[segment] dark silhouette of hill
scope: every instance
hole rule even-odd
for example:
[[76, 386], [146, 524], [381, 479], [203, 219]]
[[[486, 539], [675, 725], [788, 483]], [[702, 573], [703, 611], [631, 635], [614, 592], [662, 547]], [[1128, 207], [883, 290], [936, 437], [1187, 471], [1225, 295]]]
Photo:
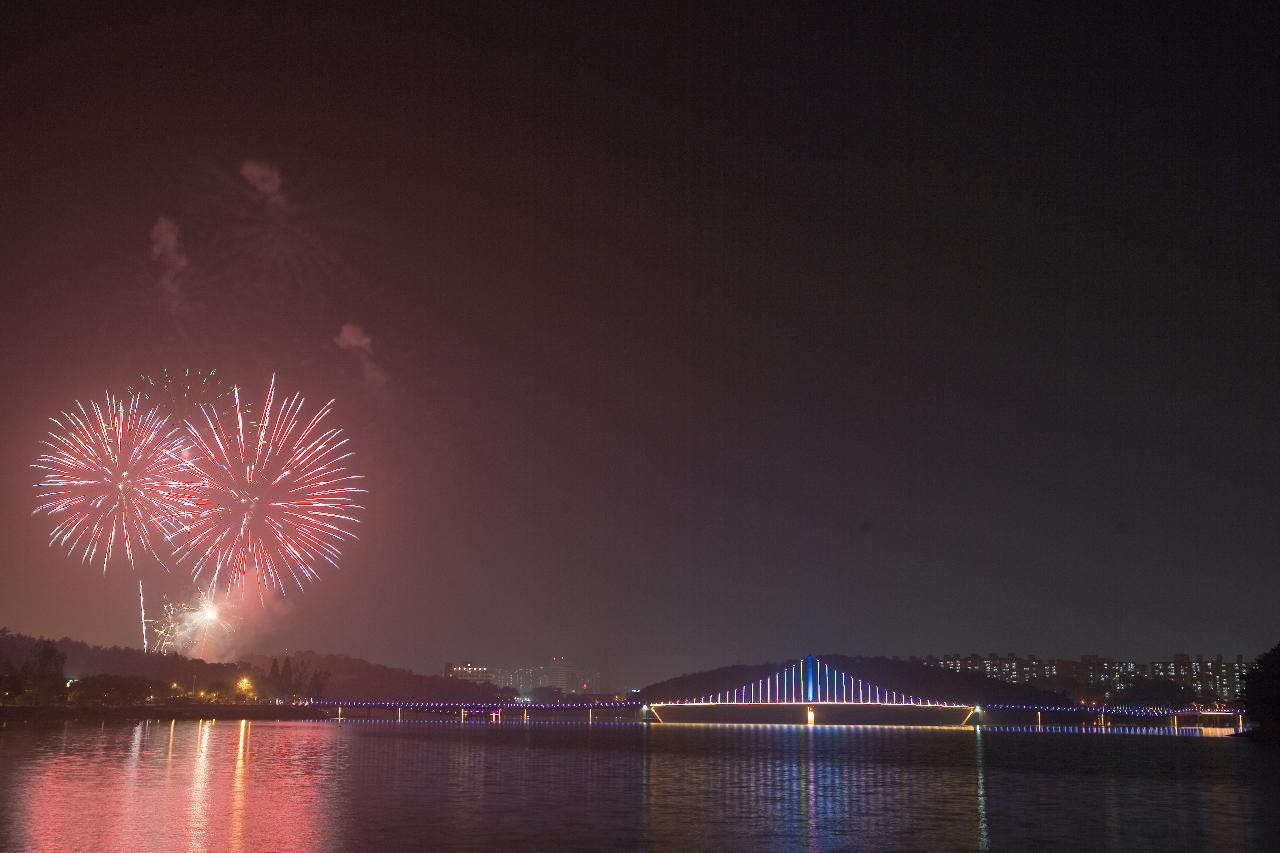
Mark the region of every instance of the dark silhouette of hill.
[[[235, 680], [240, 667], [231, 663], [213, 663], [172, 654], [167, 655], [145, 654], [139, 649], [115, 646], [109, 647], [97, 646], [65, 637], [51, 642], [65, 657], [64, 672], [69, 679], [97, 675], [109, 675], [135, 677], [170, 683], [178, 683], [189, 689], [194, 681], [200, 690], [213, 683], [229, 683]], [[6, 662], [15, 669], [20, 668], [40, 638], [11, 632], [0, 627], [0, 669]]]
[[[974, 704], [1070, 704], [1064, 695], [1028, 686], [997, 681], [975, 673], [961, 673], [911, 662], [881, 657], [854, 657], [839, 655], [820, 656], [823, 662], [855, 678], [875, 684], [884, 689], [901, 692], [926, 699]], [[793, 659], [778, 663], [728, 666], [702, 672], [686, 674], [645, 687], [639, 693], [644, 701], [690, 699], [738, 687], [770, 676], [797, 661]]]
[[1257, 659], [1247, 673], [1245, 681], [1245, 702], [1250, 719], [1258, 725], [1256, 737], [1280, 743], [1280, 643]]
[[[290, 655], [295, 669], [326, 672], [325, 698], [338, 699], [389, 701], [396, 700], [431, 701], [486, 701], [514, 696], [514, 690], [498, 688], [488, 684], [478, 684], [437, 676], [419, 675], [407, 669], [389, 667], [346, 655], [302, 651]], [[260, 655], [250, 655], [245, 659], [257, 669], [268, 670], [273, 658]]]
[[[514, 691], [437, 676], [423, 676], [406, 669], [388, 667], [350, 656], [305, 651], [289, 655], [300, 695], [311, 695], [303, 688], [310, 673], [321, 673], [324, 698], [360, 700], [483, 701], [514, 696]], [[271, 669], [273, 657], [253, 654], [236, 663], [212, 663], [175, 654], [145, 654], [138, 648], [95, 646], [65, 637], [51, 642], [65, 657], [64, 672], [68, 679], [100, 675], [136, 677], [159, 682], [176, 683], [189, 690], [232, 684], [245, 674], [260, 684]], [[0, 627], [0, 672], [19, 670], [41, 638], [12, 633]], [[275, 658], [277, 664], [283, 664], [284, 658]]]

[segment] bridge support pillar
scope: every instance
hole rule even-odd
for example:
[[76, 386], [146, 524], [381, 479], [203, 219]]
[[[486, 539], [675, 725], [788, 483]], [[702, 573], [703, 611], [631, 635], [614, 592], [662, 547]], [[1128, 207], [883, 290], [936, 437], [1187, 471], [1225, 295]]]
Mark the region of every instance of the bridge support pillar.
[[593, 709], [588, 707], [588, 723], [593, 723]]
[[343, 710], [342, 706], [338, 706], [338, 711], [337, 718], [340, 722], [341, 721], [343, 716]]
[[460, 708], [460, 722], [465, 723], [466, 717], [466, 711], [465, 707]]
[[528, 709], [526, 708], [524, 709], [523, 710], [523, 721], [524, 723], [528, 723]]
[[402, 722], [402, 708], [398, 707], [397, 710], [397, 722]]
[[815, 709], [811, 706], [807, 706], [806, 711], [806, 726], [814, 726], [816, 719]]

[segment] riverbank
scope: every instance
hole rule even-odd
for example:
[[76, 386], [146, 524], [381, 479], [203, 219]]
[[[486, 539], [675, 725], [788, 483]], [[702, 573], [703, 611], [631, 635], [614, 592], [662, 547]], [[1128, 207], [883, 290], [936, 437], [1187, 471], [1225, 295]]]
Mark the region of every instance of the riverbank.
[[43, 706], [0, 706], [0, 721], [8, 722], [109, 721], [164, 720], [199, 720], [203, 719], [264, 721], [269, 720], [306, 720], [327, 719], [332, 715], [328, 710], [312, 706], [253, 704], [187, 704], [183, 705], [146, 705], [111, 707]]

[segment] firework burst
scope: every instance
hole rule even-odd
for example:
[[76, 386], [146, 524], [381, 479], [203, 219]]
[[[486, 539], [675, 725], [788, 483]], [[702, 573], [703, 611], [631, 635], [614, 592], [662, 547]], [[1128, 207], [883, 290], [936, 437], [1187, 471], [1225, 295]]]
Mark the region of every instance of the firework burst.
[[161, 612], [161, 617], [154, 622], [154, 632], [155, 638], [154, 651], [159, 654], [177, 653], [184, 655], [215, 633], [224, 634], [232, 632], [232, 626], [223, 616], [215, 601], [205, 591], [198, 591], [188, 600], [165, 600]]
[[[185, 422], [198, 418], [203, 406], [212, 405], [220, 416], [229, 414], [234, 406], [234, 394], [236, 387], [223, 384], [216, 369], [206, 371], [187, 368], [172, 372], [163, 367], [158, 374], [143, 374], [126, 388], [126, 396], [141, 396], [144, 406], [159, 405], [174, 425], [181, 429]], [[246, 405], [246, 415], [250, 412]]]
[[209, 164], [198, 165], [183, 179], [189, 182], [181, 221], [191, 223], [192, 276], [203, 290], [242, 294], [256, 302], [283, 308], [301, 293], [319, 283], [335, 281], [350, 262], [353, 212], [348, 205], [326, 201], [305, 168], [292, 170], [288, 178], [276, 164], [248, 158], [234, 172]]
[[100, 554], [104, 573], [119, 539], [130, 565], [136, 567], [136, 554], [150, 555], [163, 565], [155, 549], [156, 538], [166, 539], [195, 516], [197, 494], [191, 483], [182, 481], [183, 458], [191, 444], [181, 429], [169, 427], [169, 420], [157, 406], [143, 412], [141, 397], [135, 394], [126, 400], [107, 395], [105, 405], [76, 403], [76, 409], [51, 420], [57, 427], [42, 444], [47, 449], [32, 467], [45, 472], [37, 486], [39, 504], [34, 513], [45, 513], [59, 520], [51, 533], [50, 545], [65, 548], [69, 555], [81, 554], [81, 562], [93, 564]]
[[308, 420], [302, 419], [304, 400], [298, 393], [275, 404], [275, 379], [273, 375], [255, 429], [248, 430], [238, 391], [233, 391], [233, 415], [224, 418], [211, 406], [203, 406], [201, 422], [187, 422], [188, 433], [199, 454], [186, 465], [190, 475], [199, 481], [207, 504], [184, 526], [177, 538], [176, 560], [190, 563], [193, 580], [206, 578], [210, 592], [222, 585], [229, 591], [253, 573], [261, 596], [264, 588], [284, 590], [287, 577], [300, 587], [317, 576], [315, 566], [323, 561], [337, 568], [342, 542], [357, 537], [348, 527], [358, 521], [353, 513], [362, 509], [352, 499], [366, 491], [352, 484], [361, 477], [348, 472], [343, 463], [352, 456], [339, 429], [322, 427], [334, 404], [330, 401]]

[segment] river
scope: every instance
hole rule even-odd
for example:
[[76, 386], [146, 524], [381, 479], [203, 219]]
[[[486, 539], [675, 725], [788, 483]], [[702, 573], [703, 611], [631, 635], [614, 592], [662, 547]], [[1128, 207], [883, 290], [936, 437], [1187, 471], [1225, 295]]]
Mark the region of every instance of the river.
[[1075, 731], [551, 723], [154, 721], [134, 724], [5, 725], [0, 731], [0, 851], [193, 851], [640, 850], [705, 851], [956, 850], [1280, 850], [1280, 751], [1236, 738], [1117, 731]]

